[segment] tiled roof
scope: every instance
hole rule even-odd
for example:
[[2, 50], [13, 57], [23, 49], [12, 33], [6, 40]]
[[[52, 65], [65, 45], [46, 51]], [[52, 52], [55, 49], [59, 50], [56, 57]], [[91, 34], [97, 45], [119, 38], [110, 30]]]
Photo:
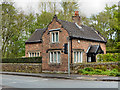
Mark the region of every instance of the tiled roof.
[[99, 32], [90, 27], [83, 25], [79, 26], [76, 24], [72, 22], [65, 21], [61, 20], [57, 20], [62, 24], [63, 28], [65, 28], [71, 37], [72, 36], [74, 38], [78, 38], [92, 40], [106, 42], [106, 41], [99, 33], [98, 35]]
[[[55, 17], [57, 21], [62, 24], [62, 27], [67, 30], [68, 33], [71, 38], [77, 38], [89, 40], [97, 41], [102, 42], [106, 42], [105, 38], [101, 35], [100, 36], [99, 32], [90, 27], [83, 25], [79, 26], [75, 23], [74, 22], [70, 22], [62, 20], [57, 19], [57, 16], [54, 16], [54, 19]], [[42, 36], [45, 31], [47, 28], [43, 28], [45, 29], [38, 29], [35, 31], [34, 32], [31, 36], [26, 42], [27, 43], [32, 43], [41, 42], [42, 40]]]
[[42, 36], [46, 29], [47, 28], [42, 28], [44, 29], [35, 29], [37, 30], [33, 32], [33, 33], [30, 37], [26, 42], [27, 43], [37, 43], [42, 41]]
[[91, 53], [97, 54], [100, 53], [104, 53], [100, 46], [101, 45], [90, 45], [88, 48], [87, 52], [85, 52], [90, 54]]

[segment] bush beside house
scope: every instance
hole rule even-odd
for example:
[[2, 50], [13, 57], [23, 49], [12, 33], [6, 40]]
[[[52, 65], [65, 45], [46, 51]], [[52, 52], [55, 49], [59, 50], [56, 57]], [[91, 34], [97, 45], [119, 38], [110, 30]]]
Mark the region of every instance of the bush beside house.
[[97, 61], [100, 62], [110, 62], [114, 61], [112, 62], [120, 61], [120, 53], [109, 53], [105, 54], [101, 54], [97, 55]]

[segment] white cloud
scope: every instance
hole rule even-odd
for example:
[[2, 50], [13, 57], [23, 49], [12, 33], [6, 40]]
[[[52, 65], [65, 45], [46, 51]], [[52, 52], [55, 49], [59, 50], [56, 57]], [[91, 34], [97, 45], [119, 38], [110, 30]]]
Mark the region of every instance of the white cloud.
[[[108, 4], [108, 6], [110, 6], [114, 4], [118, 4], [119, 0], [75, 0], [79, 2], [80, 10], [82, 14], [88, 17], [89, 17], [93, 14], [97, 14], [102, 11], [104, 10], [106, 4]], [[59, 2], [62, 0], [13, 0], [15, 1], [15, 5], [17, 8], [21, 8], [20, 7], [27, 13], [31, 10], [33, 10], [33, 12], [38, 12], [38, 3], [41, 2], [46, 2], [50, 1], [55, 2]], [[72, 1], [74, 0], [70, 0]]]

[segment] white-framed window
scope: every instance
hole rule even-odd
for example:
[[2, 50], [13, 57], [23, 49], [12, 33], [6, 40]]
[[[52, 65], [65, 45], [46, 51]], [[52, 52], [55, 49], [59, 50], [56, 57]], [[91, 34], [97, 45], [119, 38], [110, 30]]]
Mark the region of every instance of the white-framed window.
[[51, 39], [52, 43], [54, 43], [59, 42], [59, 32], [52, 32], [52, 39], [51, 37], [52, 41]]
[[52, 63], [60, 63], [60, 51], [56, 51], [48, 53], [50, 54], [49, 62]]
[[39, 57], [40, 56], [40, 52], [29, 52], [28, 55], [29, 53], [29, 57]]
[[82, 55], [83, 57], [82, 52], [78, 51], [74, 51], [73, 55], [74, 53], [74, 63], [82, 63]]

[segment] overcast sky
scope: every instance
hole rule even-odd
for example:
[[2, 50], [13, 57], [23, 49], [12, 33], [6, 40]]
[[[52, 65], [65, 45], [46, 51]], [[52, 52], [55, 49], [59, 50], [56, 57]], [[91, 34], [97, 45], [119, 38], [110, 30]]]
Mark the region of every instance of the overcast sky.
[[[120, 0], [76, 0], [77, 1], [78, 1], [80, 8], [81, 13], [86, 16], [89, 17], [93, 14], [97, 14], [102, 11], [104, 10], [106, 4], [108, 4], [108, 6], [112, 6], [114, 4], [118, 5], [118, 3]], [[55, 2], [59, 2], [62, 0], [14, 0], [15, 4], [15, 5], [17, 8], [21, 8], [27, 13], [31, 10], [36, 13], [37, 11], [38, 13], [38, 2], [43, 1], [47, 1], [45, 2], [50, 1]], [[71, 0], [69, 0], [67, 0], [69, 1]], [[74, 0], [72, 0], [73, 2]], [[31, 8], [33, 9], [30, 9]]]

